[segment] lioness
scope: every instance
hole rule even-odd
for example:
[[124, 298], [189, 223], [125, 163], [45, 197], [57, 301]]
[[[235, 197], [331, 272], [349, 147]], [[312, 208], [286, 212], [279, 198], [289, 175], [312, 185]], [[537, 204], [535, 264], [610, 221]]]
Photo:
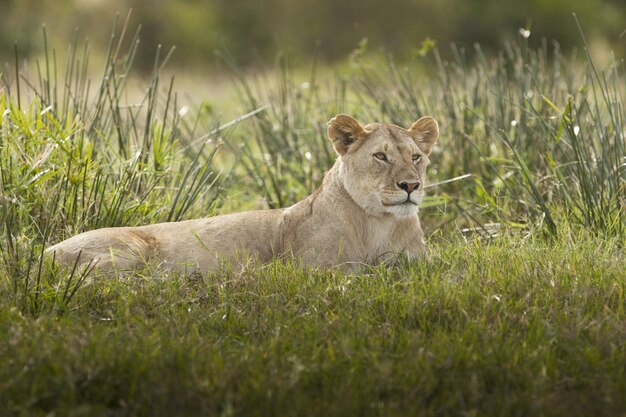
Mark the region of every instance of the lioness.
[[439, 135], [438, 124], [432, 117], [422, 117], [408, 129], [389, 124], [376, 123], [363, 126], [351, 116], [340, 114], [328, 121], [328, 133], [338, 157], [334, 165], [326, 174], [320, 187], [310, 196], [288, 208], [235, 213], [208, 218], [135, 227], [104, 228], [79, 234], [51, 247], [46, 251], [66, 266], [88, 262], [101, 272], [108, 273], [139, 268], [149, 262], [156, 262], [167, 269], [185, 272], [205, 273], [216, 270], [223, 262], [236, 264], [242, 258], [253, 258], [263, 262], [279, 257], [300, 259], [303, 264], [315, 266], [351, 265], [375, 262], [390, 253], [404, 253], [411, 259], [425, 252], [425, 243], [418, 215], [418, 207], [424, 194], [425, 173], [432, 147]]

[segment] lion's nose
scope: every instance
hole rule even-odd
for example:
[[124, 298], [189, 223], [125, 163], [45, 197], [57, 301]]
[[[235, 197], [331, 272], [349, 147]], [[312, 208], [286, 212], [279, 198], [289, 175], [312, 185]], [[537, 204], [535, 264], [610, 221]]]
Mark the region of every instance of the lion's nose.
[[419, 181], [415, 181], [413, 182], [402, 182], [398, 183], [398, 186], [409, 194], [420, 187], [420, 183]]

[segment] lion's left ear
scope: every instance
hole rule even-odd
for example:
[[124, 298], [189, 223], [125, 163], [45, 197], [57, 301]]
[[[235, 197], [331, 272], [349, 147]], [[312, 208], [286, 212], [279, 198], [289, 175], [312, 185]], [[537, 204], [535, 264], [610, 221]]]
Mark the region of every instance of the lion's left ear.
[[431, 153], [433, 145], [435, 144], [439, 136], [439, 131], [438, 124], [435, 119], [429, 116], [424, 116], [417, 120], [408, 130], [413, 136], [419, 148], [427, 155]]

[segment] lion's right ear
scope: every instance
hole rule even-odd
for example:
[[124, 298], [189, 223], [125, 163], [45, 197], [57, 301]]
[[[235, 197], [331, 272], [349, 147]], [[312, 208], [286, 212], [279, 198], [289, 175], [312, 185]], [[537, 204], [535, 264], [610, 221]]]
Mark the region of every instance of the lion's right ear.
[[332, 141], [336, 152], [340, 155], [344, 155], [351, 145], [366, 134], [365, 128], [355, 119], [345, 114], [340, 114], [331, 119], [328, 123], [328, 136]]

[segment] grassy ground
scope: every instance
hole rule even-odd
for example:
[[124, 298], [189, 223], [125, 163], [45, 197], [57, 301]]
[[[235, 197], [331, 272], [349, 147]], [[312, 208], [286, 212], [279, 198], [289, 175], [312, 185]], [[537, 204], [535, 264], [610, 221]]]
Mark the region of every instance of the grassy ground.
[[506, 237], [490, 243], [446, 244], [432, 248], [432, 260], [394, 268], [378, 268], [359, 276], [346, 276], [336, 272], [302, 271], [279, 263], [235, 276], [227, 273], [200, 279], [156, 280], [149, 276], [91, 283], [80, 288], [69, 308], [46, 299], [37, 317], [14, 308], [4, 292], [0, 323], [1, 350], [0, 399], [6, 415], [129, 415], [537, 415], [621, 415], [626, 409], [626, 287], [623, 251], [613, 242], [582, 236], [548, 243]]
[[[599, 70], [588, 55], [583, 61], [563, 56], [558, 48], [533, 50], [522, 40], [494, 57], [454, 50], [457, 60], [444, 63], [433, 50], [405, 67], [358, 49], [334, 79], [313, 69], [307, 82], [295, 82], [288, 60], [279, 60], [273, 79], [253, 79], [224, 54], [225, 66], [231, 70], [244, 116], [230, 124], [214, 119], [219, 111], [207, 105], [185, 109], [161, 69], [165, 54], [158, 55], [144, 95], [129, 101], [127, 89], [137, 42], [124, 52], [113, 37], [102, 77], [93, 81], [79, 45], [70, 46], [67, 68], [58, 71], [53, 58], [40, 63], [36, 78], [3, 76], [0, 110], [0, 415], [434, 415], [526, 415], [553, 416], [622, 415], [626, 414], [626, 255], [626, 176], [624, 74], [618, 64]], [[430, 237], [430, 259], [373, 268], [355, 277], [329, 271], [304, 270], [278, 263], [236, 274], [227, 271], [207, 277], [165, 277], [150, 269], [114, 280], [89, 280], [80, 271], [61, 273], [40, 259], [44, 247], [83, 230], [190, 218], [256, 206], [287, 206], [315, 189], [334, 158], [324, 131], [326, 120], [342, 111], [365, 121], [386, 121], [406, 126], [423, 114], [433, 114], [442, 124], [441, 144], [434, 150], [430, 175], [434, 182], [458, 179], [431, 188], [421, 215]]]

